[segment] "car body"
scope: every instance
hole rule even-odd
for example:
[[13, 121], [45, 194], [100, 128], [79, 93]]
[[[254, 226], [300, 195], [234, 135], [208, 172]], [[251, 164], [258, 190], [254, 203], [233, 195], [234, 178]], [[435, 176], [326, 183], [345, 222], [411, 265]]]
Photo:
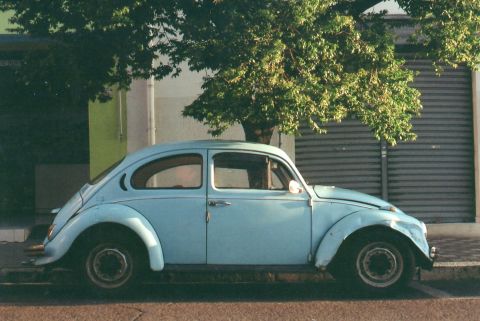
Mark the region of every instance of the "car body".
[[[273, 146], [235, 141], [188, 141], [152, 146], [128, 155], [96, 180], [84, 186], [59, 210], [43, 244], [36, 247], [35, 265], [65, 264], [66, 258], [79, 260], [75, 265], [83, 274], [92, 287], [104, 292], [112, 292], [129, 287], [141, 266], [154, 271], [190, 267], [267, 267], [273, 271], [279, 267], [307, 267], [330, 271], [338, 279], [350, 279], [353, 272], [357, 284], [367, 288], [382, 291], [396, 288], [410, 279], [414, 266], [431, 269], [434, 255], [427, 242], [425, 224], [406, 214], [387, 202], [372, 196], [339, 188], [324, 186], [309, 186], [285, 152]], [[383, 266], [380, 272], [374, 266]]]

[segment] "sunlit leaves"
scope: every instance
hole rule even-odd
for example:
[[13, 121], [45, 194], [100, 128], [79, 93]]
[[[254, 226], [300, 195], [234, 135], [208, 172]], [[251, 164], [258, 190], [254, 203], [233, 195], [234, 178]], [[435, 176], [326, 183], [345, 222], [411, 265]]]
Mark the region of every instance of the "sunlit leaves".
[[437, 63], [445, 63], [455, 67], [460, 63], [466, 64], [473, 69], [478, 69], [480, 65], [480, 0], [441, 0], [429, 1], [407, 0], [400, 0], [399, 2], [413, 18], [412, 22], [420, 26], [413, 40], [419, 43], [425, 47], [427, 55]]
[[178, 60], [190, 60], [192, 69], [212, 69], [212, 75], [205, 80], [204, 91], [195, 102], [185, 109], [184, 115], [193, 117], [210, 126], [213, 134], [219, 134], [234, 123], [247, 123], [259, 128], [278, 127], [283, 133], [298, 134], [300, 124], [303, 120], [318, 132], [324, 132], [324, 124], [331, 121], [340, 121], [347, 117], [356, 117], [371, 128], [375, 136], [385, 139], [393, 145], [399, 140], [415, 139], [410, 121], [421, 109], [418, 91], [410, 87], [413, 80], [413, 73], [405, 68], [402, 60], [395, 57], [392, 32], [385, 25], [382, 15], [355, 17], [329, 10], [335, 2], [317, 1], [264, 1], [261, 5], [247, 1], [224, 1], [209, 11], [211, 21], [223, 21], [220, 29], [218, 23], [209, 24], [208, 28], [198, 33], [191, 32], [196, 26], [195, 19], [189, 20], [189, 13], [195, 17], [201, 16], [196, 10], [204, 10], [200, 7], [186, 13], [185, 19], [179, 26], [180, 30], [188, 30], [188, 40], [173, 49]]

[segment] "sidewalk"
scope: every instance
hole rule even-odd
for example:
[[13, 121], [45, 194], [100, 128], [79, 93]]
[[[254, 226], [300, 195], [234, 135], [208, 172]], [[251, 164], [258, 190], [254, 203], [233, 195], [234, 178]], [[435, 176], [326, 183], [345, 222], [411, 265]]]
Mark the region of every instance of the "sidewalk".
[[428, 240], [430, 245], [438, 248], [440, 253], [432, 271], [422, 271], [421, 276], [421, 280], [445, 280], [468, 279], [480, 279], [480, 224], [470, 223], [459, 223], [455, 224], [433, 224], [428, 227]]
[[[429, 228], [429, 235], [428, 240], [430, 245], [438, 248], [440, 253], [432, 271], [421, 271], [421, 280], [433, 280], [476, 279], [480, 279], [480, 232], [480, 226], [472, 229], [472, 225], [480, 225], [480, 224], [459, 224], [453, 228], [444, 229], [433, 227]], [[23, 249], [31, 244], [40, 243], [42, 239], [32, 239], [24, 242], [8, 243], [0, 243], [0, 282], [11, 272], [25, 272], [39, 270], [31, 267], [26, 267], [21, 263], [30, 259], [23, 253]]]
[[468, 237], [450, 236], [448, 237], [437, 237], [429, 239], [429, 244], [438, 248], [440, 253], [438, 260], [435, 262], [433, 271], [421, 271], [421, 280], [447, 280], [470, 279], [480, 279], [480, 237]]

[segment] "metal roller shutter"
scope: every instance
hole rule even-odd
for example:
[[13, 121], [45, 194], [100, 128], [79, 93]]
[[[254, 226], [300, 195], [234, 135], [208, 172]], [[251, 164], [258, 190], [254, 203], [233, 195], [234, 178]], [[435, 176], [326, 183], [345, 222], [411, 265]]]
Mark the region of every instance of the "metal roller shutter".
[[[424, 109], [420, 118], [413, 121], [414, 129], [418, 136], [417, 141], [410, 143], [402, 143], [395, 147], [388, 147], [387, 160], [384, 164], [384, 197], [408, 213], [427, 222], [465, 222], [472, 221], [474, 217], [474, 183], [471, 74], [467, 68], [461, 66], [457, 69], [447, 68], [441, 78], [436, 76], [429, 61], [425, 60], [408, 61], [408, 66], [420, 72], [415, 81], [415, 86], [421, 90]], [[296, 139], [296, 163], [305, 178], [312, 184], [331, 185], [358, 190], [376, 196], [382, 196], [382, 177], [381, 144], [375, 140], [368, 129], [355, 120], [347, 120], [339, 124], [327, 124], [328, 135], [316, 135], [306, 126], [301, 128], [301, 136]]]
[[357, 120], [346, 120], [339, 124], [327, 124], [328, 134], [324, 135], [318, 135], [314, 133], [307, 127], [301, 127], [301, 136], [296, 139], [295, 147], [296, 153], [296, 165], [307, 180], [312, 184], [337, 186], [352, 189], [377, 196], [381, 196], [381, 173], [380, 144], [372, 135], [370, 131]]
[[474, 208], [474, 180], [473, 147], [471, 72], [465, 66], [456, 69], [446, 68], [441, 77], [436, 76], [430, 62], [426, 60], [408, 61], [409, 67], [420, 72], [415, 81], [415, 85], [421, 92], [424, 109], [420, 118], [413, 121], [414, 129], [418, 136], [417, 141], [410, 143], [402, 143], [395, 147], [388, 148], [388, 182], [389, 200], [407, 212], [427, 222], [465, 222], [473, 220]]

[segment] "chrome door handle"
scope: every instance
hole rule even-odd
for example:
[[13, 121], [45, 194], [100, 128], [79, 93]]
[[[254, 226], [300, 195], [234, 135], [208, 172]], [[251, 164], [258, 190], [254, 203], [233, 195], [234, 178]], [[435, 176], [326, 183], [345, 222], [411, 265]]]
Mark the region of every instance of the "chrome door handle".
[[208, 203], [208, 205], [213, 207], [220, 206], [230, 206], [231, 204], [231, 203], [226, 201], [220, 200], [216, 201], [210, 200]]

